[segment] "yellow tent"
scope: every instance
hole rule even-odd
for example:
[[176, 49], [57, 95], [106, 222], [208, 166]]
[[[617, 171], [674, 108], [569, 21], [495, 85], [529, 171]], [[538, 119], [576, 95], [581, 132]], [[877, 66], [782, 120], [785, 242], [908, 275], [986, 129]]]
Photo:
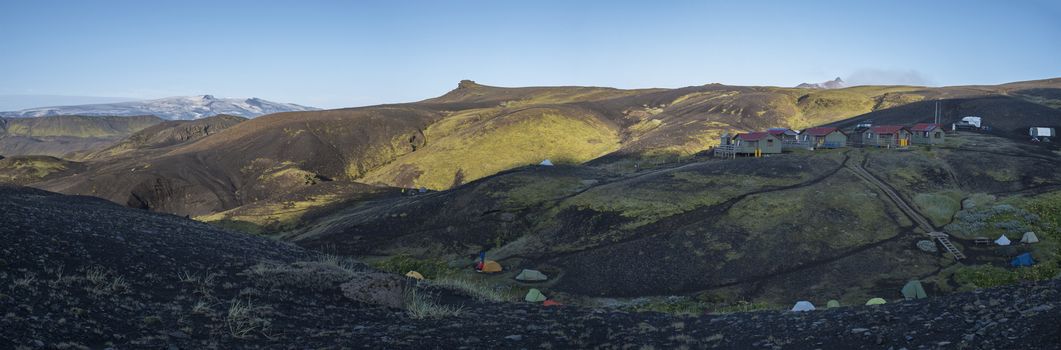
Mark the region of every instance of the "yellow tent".
[[491, 260], [487, 260], [483, 265], [481, 272], [486, 273], [497, 273], [502, 271], [502, 266], [498, 262]]
[[413, 278], [417, 280], [422, 280], [424, 279], [423, 275], [416, 271], [410, 271], [405, 274], [406, 278], [407, 277]]
[[879, 305], [886, 304], [886, 302], [884, 299], [880, 298], [873, 298], [869, 300], [868, 300], [865, 305]]

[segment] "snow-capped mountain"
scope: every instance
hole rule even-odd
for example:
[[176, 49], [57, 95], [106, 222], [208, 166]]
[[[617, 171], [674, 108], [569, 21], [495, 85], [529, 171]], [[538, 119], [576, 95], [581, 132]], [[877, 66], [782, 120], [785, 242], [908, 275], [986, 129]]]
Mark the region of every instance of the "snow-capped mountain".
[[845, 81], [838, 77], [833, 80], [820, 83], [803, 83], [796, 86], [796, 88], [826, 89], [834, 89], [846, 87]]
[[32, 108], [19, 111], [5, 112], [0, 112], [0, 117], [36, 117], [60, 115], [117, 116], [152, 115], [171, 120], [190, 120], [208, 117], [220, 114], [225, 114], [252, 118], [267, 114], [282, 112], [316, 110], [316, 108], [286, 103], [278, 103], [256, 98], [241, 99], [237, 98], [217, 98], [211, 95], [171, 97], [153, 100], [100, 104]]

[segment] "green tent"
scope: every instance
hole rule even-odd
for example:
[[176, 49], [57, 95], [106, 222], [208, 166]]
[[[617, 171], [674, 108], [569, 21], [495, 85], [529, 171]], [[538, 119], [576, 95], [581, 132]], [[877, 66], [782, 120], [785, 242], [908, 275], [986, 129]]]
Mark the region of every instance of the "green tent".
[[535, 288], [531, 288], [528, 292], [525, 297], [525, 301], [530, 302], [542, 302], [547, 299], [545, 295], [539, 290]]
[[919, 280], [911, 280], [903, 287], [901, 291], [904, 297], [908, 300], [918, 299], [922, 299], [927, 297], [927, 295], [921, 284]]
[[829, 300], [827, 303], [827, 308], [835, 308], [840, 307], [840, 303], [836, 300]]
[[868, 300], [865, 305], [881, 305], [886, 304], [886, 301], [884, 299], [880, 298], [873, 298], [869, 300]]

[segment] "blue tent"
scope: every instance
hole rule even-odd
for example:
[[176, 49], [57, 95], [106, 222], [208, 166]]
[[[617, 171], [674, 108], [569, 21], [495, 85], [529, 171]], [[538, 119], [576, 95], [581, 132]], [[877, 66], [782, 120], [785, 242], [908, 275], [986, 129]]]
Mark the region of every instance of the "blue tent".
[[1025, 253], [1018, 256], [1011, 261], [1011, 265], [1015, 267], [1030, 266], [1034, 264], [1034, 261], [1030, 253]]

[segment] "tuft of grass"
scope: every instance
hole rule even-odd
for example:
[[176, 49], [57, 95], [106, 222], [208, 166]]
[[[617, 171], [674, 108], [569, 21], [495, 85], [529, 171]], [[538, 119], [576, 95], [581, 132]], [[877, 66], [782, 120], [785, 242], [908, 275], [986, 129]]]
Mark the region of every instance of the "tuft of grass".
[[88, 288], [89, 291], [99, 294], [118, 293], [128, 291], [129, 285], [124, 276], [116, 275], [113, 276], [101, 267], [94, 267], [88, 269], [85, 274], [85, 280], [92, 284]]
[[406, 310], [409, 316], [414, 319], [426, 319], [441, 318], [458, 316], [463, 312], [463, 307], [447, 305], [439, 305], [428, 297], [420, 292], [415, 288], [410, 288], [405, 295], [405, 301]]
[[177, 273], [178, 280], [182, 283], [187, 283], [193, 285], [196, 293], [198, 293], [203, 296], [209, 296], [211, 287], [214, 285], [214, 279], [216, 278], [216, 274], [210, 273], [193, 273], [186, 271], [181, 271]]
[[348, 257], [330, 254], [321, 254], [314, 260], [318, 263], [338, 268], [351, 274], [365, 271], [364, 265], [357, 261]]
[[196, 314], [205, 315], [210, 313], [213, 311], [211, 307], [210, 303], [203, 300], [199, 300], [192, 306], [191, 313]]
[[236, 338], [247, 338], [252, 332], [264, 330], [265, 320], [254, 315], [254, 309], [250, 301], [244, 302], [238, 299], [234, 299], [230, 304], [229, 308], [226, 315], [225, 322], [230, 334]]
[[17, 279], [13, 282], [15, 287], [20, 287], [22, 288], [30, 286], [31, 284], [37, 280], [36, 276], [28, 274], [25, 277]]
[[511, 301], [515, 300], [516, 293], [513, 288], [498, 288], [489, 284], [464, 278], [446, 276], [431, 281], [432, 284], [442, 287], [455, 290], [463, 293], [476, 299], [496, 302]]

